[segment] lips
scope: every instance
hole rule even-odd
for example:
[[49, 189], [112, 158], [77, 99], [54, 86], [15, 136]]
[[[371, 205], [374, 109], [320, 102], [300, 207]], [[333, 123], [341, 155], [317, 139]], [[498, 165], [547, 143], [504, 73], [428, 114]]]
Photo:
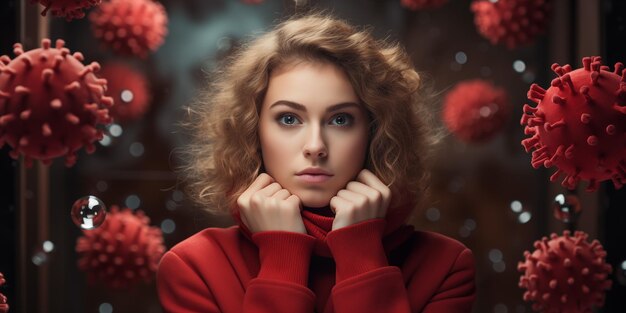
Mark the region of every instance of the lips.
[[307, 168], [295, 174], [298, 175], [320, 175], [331, 176], [333, 175], [329, 172], [321, 168]]
[[297, 177], [304, 182], [309, 183], [319, 183], [324, 182], [331, 178], [333, 175], [329, 172], [323, 169], [319, 168], [308, 168], [304, 170], [297, 173], [296, 174]]

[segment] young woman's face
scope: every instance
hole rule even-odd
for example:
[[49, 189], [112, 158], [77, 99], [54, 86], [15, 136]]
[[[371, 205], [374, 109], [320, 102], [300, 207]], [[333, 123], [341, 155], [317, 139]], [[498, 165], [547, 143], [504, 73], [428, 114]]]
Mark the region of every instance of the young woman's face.
[[260, 111], [259, 133], [263, 162], [266, 172], [276, 180], [281, 186], [300, 198], [305, 207], [319, 208], [327, 206], [331, 198], [350, 181], [354, 179], [359, 172], [363, 168], [368, 144], [368, 116], [364, 108], [359, 104], [359, 100], [344, 71], [332, 64], [320, 62], [302, 62], [294, 65], [279, 67], [271, 73], [268, 88]]

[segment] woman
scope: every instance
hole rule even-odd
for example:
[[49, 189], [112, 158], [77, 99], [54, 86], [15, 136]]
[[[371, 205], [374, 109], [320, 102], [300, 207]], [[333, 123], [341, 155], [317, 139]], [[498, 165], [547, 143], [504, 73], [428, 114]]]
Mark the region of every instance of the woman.
[[272, 31], [256, 39], [233, 56], [194, 113], [198, 118], [188, 171], [192, 179], [191, 190], [212, 213], [225, 212], [235, 215], [238, 225], [225, 229], [209, 228], [181, 242], [165, 254], [158, 270], [158, 290], [162, 306], [169, 312], [447, 312], [470, 312], [475, 296], [473, 255], [470, 250], [458, 242], [438, 234], [416, 231], [405, 223], [423, 193], [426, 177], [423, 160], [428, 141], [419, 77], [402, 48], [373, 38], [369, 33], [322, 14], [312, 14], [283, 22]]

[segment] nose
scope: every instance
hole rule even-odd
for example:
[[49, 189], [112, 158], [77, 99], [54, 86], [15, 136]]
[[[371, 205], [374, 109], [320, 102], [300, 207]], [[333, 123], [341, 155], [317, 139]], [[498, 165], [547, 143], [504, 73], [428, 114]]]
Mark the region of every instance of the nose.
[[323, 136], [321, 127], [314, 127], [308, 132], [305, 144], [303, 148], [303, 152], [306, 158], [310, 158], [317, 159], [326, 157], [328, 153], [327, 147]]

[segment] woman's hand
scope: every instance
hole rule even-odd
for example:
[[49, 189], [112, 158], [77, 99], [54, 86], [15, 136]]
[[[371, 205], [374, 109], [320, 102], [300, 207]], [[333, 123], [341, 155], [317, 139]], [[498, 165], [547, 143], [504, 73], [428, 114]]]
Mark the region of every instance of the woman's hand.
[[252, 233], [264, 231], [286, 231], [307, 234], [306, 230], [304, 226], [300, 212], [301, 210], [301, 203], [299, 198], [283, 188], [272, 177], [265, 173], [261, 173], [255, 180], [237, 199], [241, 220]]
[[391, 190], [370, 171], [364, 168], [357, 177], [356, 181], [352, 181], [347, 184], [346, 188], [339, 191], [336, 196], [331, 199], [330, 204], [330, 208], [335, 212], [335, 216], [332, 228], [334, 230], [361, 222], [366, 220], [385, 217], [391, 197]]

